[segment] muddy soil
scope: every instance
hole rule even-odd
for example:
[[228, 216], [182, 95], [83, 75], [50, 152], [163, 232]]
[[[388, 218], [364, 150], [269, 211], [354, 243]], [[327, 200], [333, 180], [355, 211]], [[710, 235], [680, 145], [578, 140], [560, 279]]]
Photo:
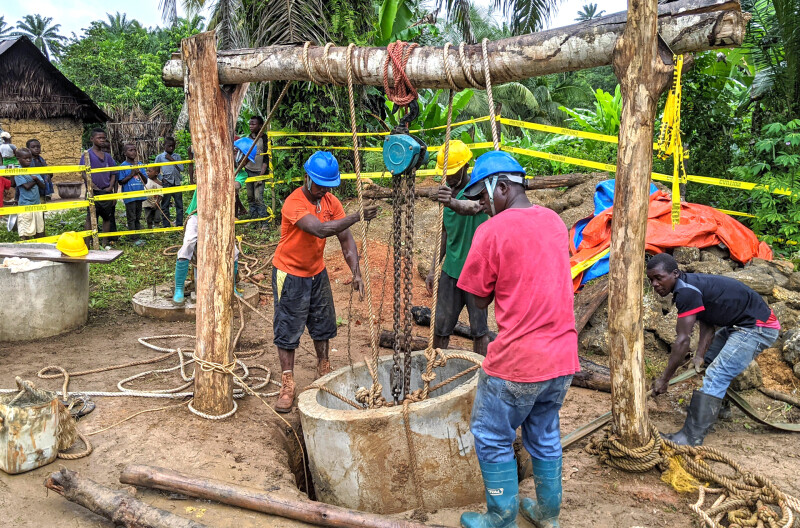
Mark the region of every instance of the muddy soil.
[[[49, 473], [65, 466], [109, 487], [120, 489], [119, 472], [128, 464], [149, 464], [297, 496], [303, 486], [303, 473], [292, 432], [260, 400], [250, 397], [239, 401], [239, 411], [229, 419], [211, 422], [192, 415], [183, 405], [143, 414], [90, 437], [95, 449], [89, 457], [74, 461], [61, 461], [15, 477], [0, 472], [0, 526], [29, 527], [113, 527], [111, 523], [45, 489], [42, 482]], [[583, 442], [565, 451], [563, 527], [701, 526], [689, 507], [696, 496], [678, 494], [660, 480], [655, 472], [637, 476], [604, 467], [583, 451]], [[0, 387], [14, 387], [14, 375], [35, 381], [41, 388], [60, 389], [62, 380], [37, 380], [38, 369], [55, 364], [74, 372], [154, 357], [160, 354], [137, 343], [139, 337], [194, 332], [194, 324], [160, 322], [137, 317], [131, 309], [128, 313], [93, 313], [86, 327], [60, 337], [0, 347]], [[769, 475], [778, 486], [796, 496], [800, 495], [798, 437], [766, 430], [735, 410], [732, 420], [717, 425], [706, 443], [733, 456], [747, 468]], [[326, 254], [338, 315], [343, 324], [332, 344], [333, 369], [348, 365], [348, 326], [351, 332], [349, 356], [357, 362], [369, 351], [368, 316], [365, 303], [353, 296], [353, 314], [348, 313], [351, 278], [334, 238], [329, 242]], [[260, 526], [290, 527], [300, 523], [203, 501], [142, 489], [136, 495], [150, 504], [212, 526], [245, 528]], [[387, 212], [370, 226], [370, 256], [373, 296], [378, 307], [383, 293], [382, 327], [391, 327], [391, 263], [385, 268], [390, 220]], [[97, 409], [79, 422], [80, 431], [91, 432], [106, 428], [140, 411], [176, 404], [173, 400], [97, 397]], [[610, 409], [610, 395], [576, 388], [569, 392], [561, 416], [563, 434], [571, 431]], [[271, 323], [250, 313], [240, 343], [242, 351], [264, 353], [247, 363], [264, 365], [279, 376], [279, 365], [272, 341]], [[690, 381], [649, 402], [650, 416], [662, 431], [676, 431], [683, 423], [683, 409], [696, 383]], [[175, 365], [162, 363], [73, 377], [69, 390], [115, 391], [117, 381], [148, 369]], [[436, 207], [422, 200], [417, 209], [416, 256], [429, 259], [435, 231]], [[316, 362], [311, 340], [305, 335], [297, 352], [295, 372], [298, 388], [313, 382]], [[796, 410], [777, 409], [774, 402], [755, 392], [746, 396], [764, 413], [772, 411], [772, 419], [797, 420]], [[164, 373], [129, 386], [151, 389], [178, 386], [181, 380], [176, 373]], [[428, 521], [456, 527], [462, 508], [431, 512]], [[415, 272], [414, 304], [430, 304], [422, 279]], [[260, 309], [269, 320], [272, 315], [272, 298], [263, 294]], [[522, 482], [522, 494], [533, 496], [531, 479]], [[297, 410], [285, 417], [300, 432]], [[469, 349], [470, 342], [455, 336], [453, 343]], [[169, 346], [192, 346], [189, 340], [173, 340]], [[415, 333], [427, 337], [428, 328], [417, 328]], [[531, 526], [520, 518], [521, 527]]]

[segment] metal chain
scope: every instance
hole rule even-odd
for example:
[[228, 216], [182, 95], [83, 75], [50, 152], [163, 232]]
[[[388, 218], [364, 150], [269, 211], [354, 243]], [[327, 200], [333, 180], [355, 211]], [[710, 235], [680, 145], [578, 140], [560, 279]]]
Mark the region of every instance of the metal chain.
[[406, 184], [404, 188], [405, 194], [405, 224], [403, 262], [404, 278], [403, 335], [403, 350], [405, 355], [404, 376], [404, 398], [410, 391], [411, 378], [412, 318], [411, 310], [412, 306], [413, 265], [414, 206], [415, 202], [414, 191], [415, 187], [416, 169], [405, 175]]
[[392, 395], [396, 405], [400, 401], [402, 394], [402, 379], [400, 354], [402, 345], [400, 326], [400, 320], [402, 311], [401, 300], [401, 279], [402, 225], [403, 196], [401, 190], [403, 179], [401, 174], [392, 176], [393, 230], [392, 228], [393, 250], [393, 331], [394, 336], [393, 355], [393, 364], [391, 374], [391, 381]]

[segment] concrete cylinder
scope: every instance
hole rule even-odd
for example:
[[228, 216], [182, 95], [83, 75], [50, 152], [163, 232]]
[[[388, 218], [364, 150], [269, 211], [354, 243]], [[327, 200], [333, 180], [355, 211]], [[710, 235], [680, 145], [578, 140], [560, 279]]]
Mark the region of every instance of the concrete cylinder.
[[[12, 342], [37, 339], [57, 335], [74, 329], [86, 323], [88, 315], [89, 279], [88, 263], [64, 263], [48, 262], [44, 267], [12, 274], [10, 269], [0, 267], [0, 291], [4, 297], [0, 305], [0, 342]], [[36, 244], [5, 244], [6, 247], [30, 247], [39, 248], [54, 245]]]
[[[313, 389], [300, 393], [298, 404], [309, 463], [317, 498], [326, 503], [369, 512], [387, 514], [410, 510], [423, 506], [418, 504], [404, 424], [402, 406], [367, 410], [359, 410], [324, 392]], [[477, 383], [477, 372], [472, 372], [436, 391], [426, 401], [410, 404], [409, 418], [424, 505], [428, 510], [462, 506], [483, 500], [483, 485], [469, 424]], [[370, 387], [372, 382], [365, 364], [360, 363], [337, 370], [320, 379], [317, 383], [352, 399], [357, 387]], [[464, 359], [450, 359], [445, 366], [435, 370], [437, 377], [433, 385], [474, 365]], [[391, 402], [389, 373], [393, 364], [391, 355], [379, 359], [379, 380], [384, 389], [384, 397]], [[425, 358], [423, 352], [415, 352], [412, 357], [412, 391], [421, 388], [420, 373], [425, 369]], [[481, 356], [468, 352], [460, 352], [481, 361]]]

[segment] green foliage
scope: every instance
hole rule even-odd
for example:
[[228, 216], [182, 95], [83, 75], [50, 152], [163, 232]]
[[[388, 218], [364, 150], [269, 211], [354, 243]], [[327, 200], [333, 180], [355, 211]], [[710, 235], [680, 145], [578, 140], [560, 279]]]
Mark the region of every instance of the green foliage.
[[[520, 134], [514, 137], [503, 136], [503, 144], [511, 146], [553, 154], [611, 164], [616, 164], [617, 148], [615, 144], [557, 136], [523, 130]], [[570, 164], [534, 157], [515, 155], [525, 168], [529, 175], [555, 175], [579, 172], [595, 172], [595, 170]]]
[[50, 17], [43, 17], [39, 14], [33, 15], [25, 15], [22, 20], [17, 23], [17, 27], [19, 31], [14, 33], [14, 35], [23, 35], [28, 37], [42, 52], [49, 61], [51, 56], [58, 57], [62, 50], [67, 38], [59, 34], [60, 24], [51, 25], [53, 19]]
[[[756, 189], [751, 191], [749, 212], [757, 216], [749, 221], [753, 230], [769, 242], [782, 241], [800, 242], [800, 168], [800, 118], [784, 123], [773, 123], [763, 127], [761, 139], [754, 144], [751, 158], [748, 162], [731, 168], [731, 172], [739, 179], [757, 183], [767, 186], [769, 190]], [[769, 191], [776, 189], [784, 189], [793, 192], [793, 196], [776, 195]]]
[[405, 41], [416, 41], [426, 32], [433, 35], [438, 34], [438, 29], [434, 24], [418, 23], [422, 15], [413, 3], [402, 0], [384, 0], [378, 7], [378, 15], [373, 40], [373, 44], [377, 46], [385, 46], [392, 42], [400, 40]]
[[598, 4], [594, 3], [589, 3], [591, 4], [583, 5], [582, 9], [577, 12], [577, 16], [574, 20], [579, 22], [586, 21], [601, 17], [605, 14], [605, 10], [598, 11]]
[[609, 93], [599, 89], [595, 91], [595, 97], [594, 110], [584, 109], [569, 109], [563, 106], [559, 108], [568, 114], [572, 118], [568, 121], [573, 121], [583, 130], [600, 134], [613, 135], [618, 135], [622, 108], [622, 100], [619, 85], [617, 85], [613, 96]]
[[[447, 125], [448, 101], [447, 96], [444, 90], [426, 90], [419, 91], [419, 99], [420, 113], [418, 118], [409, 125], [413, 129], [420, 128], [428, 129]], [[457, 122], [462, 111], [467, 105], [474, 94], [473, 90], [468, 89], [454, 94], [452, 122]], [[402, 114], [400, 110], [396, 110], [393, 102], [386, 98], [385, 103], [387, 117], [385, 122], [392, 128], [396, 127]], [[425, 131], [420, 134], [427, 143], [439, 140], [443, 140], [445, 133], [444, 129]]]
[[4, 16], [0, 16], [0, 38], [5, 38], [9, 36], [13, 29], [11, 25], [10, 27], [5, 21]]
[[[177, 117], [184, 100], [182, 89], [165, 87], [161, 75], [162, 66], [179, 47], [181, 39], [198, 32], [197, 28], [184, 21], [169, 29], [147, 30], [134, 21], [118, 20], [110, 16], [111, 24], [99, 21], [92, 22], [81, 37], [73, 38], [64, 49], [59, 67], [69, 79], [89, 94], [95, 102], [105, 107], [127, 108], [138, 105], [147, 113], [157, 105], [165, 106], [167, 119], [173, 120]], [[119, 25], [118, 29], [110, 28], [115, 24]]]

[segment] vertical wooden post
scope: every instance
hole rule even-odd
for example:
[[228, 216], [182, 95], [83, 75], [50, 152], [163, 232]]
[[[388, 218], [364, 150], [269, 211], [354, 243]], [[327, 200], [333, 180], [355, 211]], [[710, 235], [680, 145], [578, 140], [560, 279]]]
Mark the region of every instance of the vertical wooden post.
[[91, 167], [89, 155], [89, 151], [88, 149], [84, 151], [84, 167], [83, 177], [86, 188], [86, 199], [90, 201], [89, 206], [90, 228], [92, 231], [92, 235], [91, 235], [93, 250], [99, 250], [96, 209], [93, 199], [93, 192], [91, 176]]
[[622, 104], [611, 240], [609, 300], [609, 335], [612, 394], [612, 411], [615, 431], [626, 446], [637, 447], [646, 444], [650, 438], [647, 413], [643, 365], [644, 349], [642, 310], [645, 242], [649, 197], [654, 121], [658, 98], [668, 84], [671, 70], [671, 55], [664, 57], [658, 43], [657, 24], [658, 0], [628, 0], [627, 26], [616, 44], [613, 53], [613, 67], [621, 86]]
[[[216, 41], [214, 32], [207, 32], [182, 40], [182, 57], [188, 73], [187, 96], [190, 130], [192, 135], [198, 198], [198, 228], [196, 294], [196, 354], [200, 359], [220, 365], [227, 365], [232, 362], [231, 337], [233, 278], [234, 227], [234, 181], [232, 177], [234, 166], [231, 128], [228, 111], [230, 100], [224, 95], [219, 83], [216, 64]], [[197, 368], [195, 372], [194, 410], [214, 416], [223, 415], [233, 409], [233, 388], [231, 374]]]

